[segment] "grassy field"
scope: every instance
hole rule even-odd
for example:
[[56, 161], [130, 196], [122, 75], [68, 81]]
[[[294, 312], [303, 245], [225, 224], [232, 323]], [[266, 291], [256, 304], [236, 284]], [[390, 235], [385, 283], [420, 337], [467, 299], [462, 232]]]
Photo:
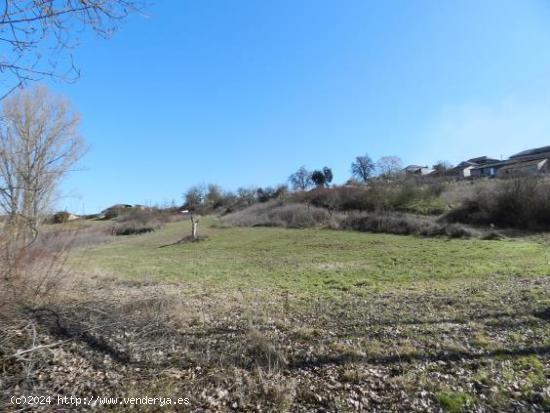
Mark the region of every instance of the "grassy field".
[[[59, 300], [59, 311], [41, 313], [40, 321], [57, 339], [68, 337], [80, 344], [57, 350], [55, 361], [61, 365], [50, 380], [65, 382], [77, 380], [73, 372], [78, 370], [79, 391], [91, 394], [170, 396], [179, 395], [190, 398], [190, 406], [162, 411], [204, 411], [311, 412], [324, 411], [431, 412], [544, 411], [550, 408], [550, 280], [549, 249], [543, 238], [491, 241], [409, 237], [314, 229], [300, 230], [269, 228], [224, 228], [212, 217], [201, 221], [202, 242], [176, 242], [189, 233], [187, 222], [176, 222], [148, 235], [117, 237], [106, 244], [78, 249], [70, 259], [76, 278]], [[118, 406], [103, 406], [104, 411], [126, 411]], [[160, 411], [142, 406], [138, 411]]]
[[[114, 236], [113, 227], [124, 222], [83, 220], [48, 227], [34, 245], [37, 253], [60, 251], [59, 260], [34, 259], [26, 284], [35, 278], [38, 300], [17, 308], [24, 316], [0, 333], [0, 411], [15, 411], [4, 395], [49, 394], [82, 397], [130, 398], [135, 397], [189, 398], [189, 406], [137, 406], [133, 410], [143, 412], [481, 412], [550, 412], [550, 247], [548, 233], [498, 240], [427, 238], [323, 229], [234, 228], [213, 217], [201, 218], [199, 242], [180, 241], [190, 233], [189, 224], [173, 213], [164, 227], [142, 235]], [[100, 405], [100, 411], [126, 412], [129, 406], [109, 403]]]
[[452, 240], [312, 229], [299, 230], [272, 228], [218, 228], [212, 218], [203, 223], [202, 234], [207, 238], [199, 243], [175, 243], [190, 231], [187, 222], [173, 223], [163, 230], [149, 235], [122, 239], [86, 252], [84, 262], [116, 276], [137, 279], [144, 278], [184, 282], [199, 289], [237, 289], [250, 288], [297, 294], [330, 294], [341, 290], [359, 294], [366, 292], [391, 290], [397, 287], [430, 284], [444, 285], [449, 282], [504, 277], [550, 275], [550, 248], [544, 244], [521, 240], [505, 241]]

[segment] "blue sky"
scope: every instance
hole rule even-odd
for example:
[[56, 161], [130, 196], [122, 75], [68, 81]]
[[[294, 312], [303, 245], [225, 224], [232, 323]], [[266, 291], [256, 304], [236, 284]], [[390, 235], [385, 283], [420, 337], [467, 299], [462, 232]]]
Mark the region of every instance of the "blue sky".
[[455, 162], [478, 155], [506, 156], [524, 149], [550, 143], [550, 4], [544, 1], [470, 0], [453, 1], [429, 0], [354, 1], [296, 0], [208, 0], [200, 1], [159, 1], [148, 8], [149, 17], [133, 16], [110, 41], [85, 35], [74, 57], [82, 73], [77, 84], [49, 83], [53, 89], [69, 96], [83, 115], [82, 132], [91, 148], [78, 169], [65, 181], [58, 206], [79, 213], [97, 211], [117, 202], [151, 204], [182, 200], [183, 190], [196, 183], [215, 182], [229, 189], [253, 185], [273, 185], [285, 182], [289, 174], [304, 164], [309, 168], [332, 167], [337, 183], [347, 180], [353, 157], [366, 152], [376, 159], [384, 155], [399, 155], [405, 163], [432, 164], [441, 159]]

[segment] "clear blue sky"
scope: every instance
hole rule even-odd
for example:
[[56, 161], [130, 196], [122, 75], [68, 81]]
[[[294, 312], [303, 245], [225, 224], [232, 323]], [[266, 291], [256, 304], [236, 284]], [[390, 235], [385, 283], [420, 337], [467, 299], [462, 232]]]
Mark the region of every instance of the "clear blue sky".
[[86, 35], [74, 56], [81, 69], [81, 79], [75, 84], [51, 83], [52, 88], [69, 96], [83, 115], [82, 131], [91, 148], [77, 171], [66, 180], [59, 206], [78, 213], [98, 211], [114, 203], [144, 203], [181, 202], [183, 190], [196, 183], [215, 182], [229, 189], [252, 185], [273, 185], [285, 182], [289, 174], [303, 164], [309, 168], [332, 167], [337, 183], [348, 179], [350, 164], [355, 156], [367, 152], [375, 159], [384, 155], [398, 155], [407, 163], [432, 164], [441, 159], [455, 162], [478, 155], [506, 156], [527, 148], [550, 144], [550, 3], [540, 0], [383, 1], [265, 0], [208, 0], [200, 1], [160, 1], [149, 8], [149, 18], [131, 17], [110, 41]]

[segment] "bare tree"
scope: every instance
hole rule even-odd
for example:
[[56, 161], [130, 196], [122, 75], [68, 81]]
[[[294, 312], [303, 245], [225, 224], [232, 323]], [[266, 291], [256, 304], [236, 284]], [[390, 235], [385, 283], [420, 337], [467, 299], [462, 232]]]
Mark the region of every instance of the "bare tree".
[[4, 100], [2, 111], [2, 122], [0, 130], [0, 208], [7, 216], [3, 234], [10, 243], [19, 242], [18, 247], [23, 243], [31, 242], [36, 237], [41, 217], [51, 204], [53, 196], [60, 181], [83, 154], [85, 149], [83, 141], [78, 132], [80, 117], [72, 108], [68, 100], [53, 94], [44, 87], [38, 87], [32, 90], [20, 91]]
[[251, 205], [255, 202], [257, 189], [255, 188], [247, 188], [241, 187], [237, 189], [237, 194], [239, 201], [247, 205]]
[[388, 179], [394, 178], [400, 174], [403, 167], [402, 161], [399, 157], [395, 156], [382, 156], [377, 162], [376, 166], [381, 177]]
[[294, 190], [304, 191], [311, 187], [313, 183], [311, 173], [303, 165], [293, 174], [289, 177], [289, 181], [291, 185]]
[[452, 164], [448, 161], [440, 160], [434, 166], [433, 164], [433, 168], [435, 172], [435, 174], [440, 175], [445, 175], [453, 168]]
[[201, 209], [204, 205], [206, 197], [206, 187], [203, 185], [195, 185], [187, 190], [184, 195], [185, 201], [185, 207], [192, 211], [197, 211]]
[[366, 153], [365, 155], [356, 157], [355, 162], [352, 163], [351, 168], [351, 172], [353, 177], [361, 181], [366, 183], [373, 174], [375, 170], [376, 166], [370, 157]]
[[40, 80], [46, 77], [60, 78], [71, 81], [78, 78], [79, 72], [73, 62], [71, 52], [79, 43], [78, 35], [88, 28], [104, 38], [109, 38], [116, 30], [120, 21], [127, 17], [131, 12], [143, 9], [144, 3], [140, 1], [125, 0], [6, 0], [0, 3], [0, 42], [3, 46], [0, 55], [0, 99], [6, 96], [12, 91], [30, 81]]

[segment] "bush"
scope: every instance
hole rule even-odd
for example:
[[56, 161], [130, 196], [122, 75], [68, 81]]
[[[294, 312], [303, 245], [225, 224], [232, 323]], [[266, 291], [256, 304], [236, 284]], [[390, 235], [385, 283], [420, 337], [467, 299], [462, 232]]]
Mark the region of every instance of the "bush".
[[133, 208], [128, 210], [116, 219], [117, 224], [113, 228], [113, 235], [121, 236], [128, 235], [137, 235], [155, 231], [163, 227], [165, 223], [184, 218], [182, 214], [175, 213], [170, 210], [162, 210], [155, 208]]
[[129, 205], [116, 205], [109, 208], [108, 208], [102, 212], [103, 219], [108, 220], [116, 218], [125, 213], [129, 211], [132, 207]]
[[527, 178], [523, 177], [499, 182], [493, 187], [485, 187], [466, 200], [443, 217], [443, 221], [465, 223], [475, 225], [492, 225], [500, 227], [510, 227], [524, 229], [550, 229], [550, 184], [537, 178]]
[[456, 224], [441, 224], [430, 218], [426, 217], [421, 217], [408, 214], [392, 213], [361, 213], [357, 212], [348, 214], [340, 223], [341, 229], [348, 229], [365, 232], [382, 233], [388, 233], [400, 235], [417, 235], [433, 237], [434, 236], [448, 236], [452, 238], [468, 238], [477, 235], [473, 231]]
[[55, 224], [67, 223], [70, 220], [71, 214], [65, 211], [61, 211], [54, 214], [52, 218], [52, 222]]
[[130, 221], [123, 224], [114, 226], [113, 229], [113, 235], [119, 236], [138, 235], [151, 232], [161, 228], [161, 224], [144, 224], [137, 221]]
[[292, 228], [306, 228], [318, 226], [329, 225], [331, 221], [331, 214], [325, 209], [298, 204], [294, 203], [290, 204], [285, 204], [279, 201], [271, 201], [254, 205], [246, 209], [228, 215], [223, 218], [223, 222], [236, 226], [270, 226]]
[[425, 214], [440, 214], [444, 211], [446, 206], [443, 201], [437, 199], [445, 185], [439, 181], [435, 181], [424, 184], [411, 179], [395, 182], [371, 181], [368, 186], [363, 185], [353, 186], [344, 186], [332, 188], [317, 188], [311, 191], [294, 194], [293, 200], [308, 203], [317, 207], [340, 211], [385, 211], [418, 212]]
[[263, 204], [257, 204], [244, 210], [223, 217], [223, 222], [230, 225], [251, 227], [256, 226], [295, 228], [307, 228], [319, 226], [364, 232], [387, 233], [402, 235], [441, 236], [447, 236], [453, 238], [465, 238], [479, 235], [479, 234], [458, 224], [440, 223], [433, 218], [401, 213], [352, 212], [345, 214], [332, 214], [326, 209], [300, 204], [284, 204], [280, 202], [273, 201]]

